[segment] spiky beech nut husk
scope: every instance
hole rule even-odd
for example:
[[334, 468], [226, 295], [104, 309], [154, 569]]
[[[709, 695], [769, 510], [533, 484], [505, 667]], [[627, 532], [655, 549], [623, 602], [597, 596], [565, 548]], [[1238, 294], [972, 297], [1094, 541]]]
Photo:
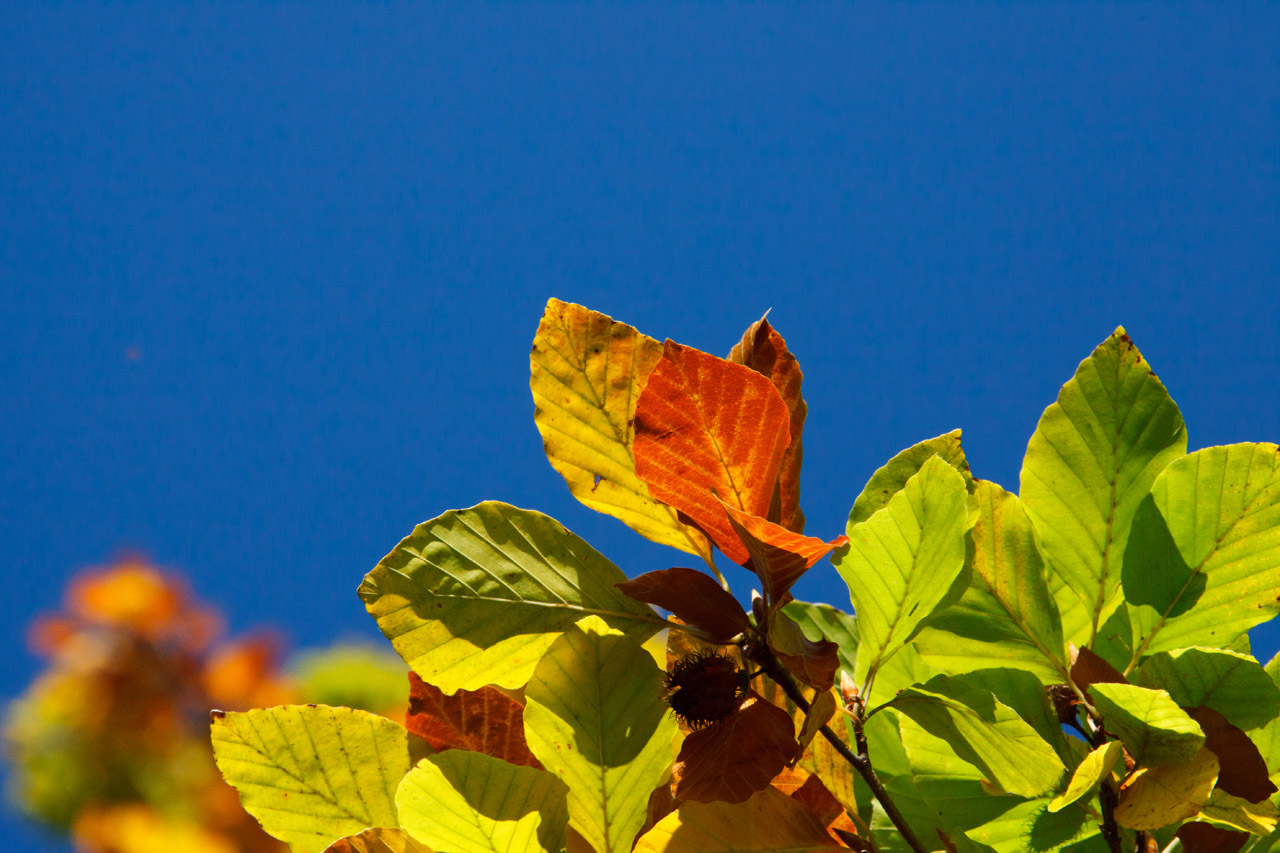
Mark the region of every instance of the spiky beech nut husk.
[[736, 713], [747, 693], [749, 681], [747, 671], [740, 669], [730, 656], [716, 652], [685, 655], [668, 674], [665, 681], [667, 702], [679, 718], [691, 728], [698, 729], [726, 719]]

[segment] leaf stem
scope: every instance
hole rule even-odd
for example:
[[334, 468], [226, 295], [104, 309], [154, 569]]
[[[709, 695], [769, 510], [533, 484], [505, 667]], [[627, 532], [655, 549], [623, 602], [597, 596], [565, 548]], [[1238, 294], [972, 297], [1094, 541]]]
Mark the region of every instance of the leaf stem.
[[[920, 840], [903, 816], [876, 774], [869, 759], [866, 738], [862, 728], [862, 719], [855, 717], [854, 724], [855, 741], [858, 749], [857, 754], [826, 724], [819, 731], [832, 746], [862, 777], [885, 812], [908, 846], [916, 853], [928, 853], [928, 849]], [[792, 676], [763, 641], [750, 642], [745, 649], [749, 657], [761, 666], [771, 679], [780, 686], [791, 700], [804, 712], [808, 713], [810, 705]]]

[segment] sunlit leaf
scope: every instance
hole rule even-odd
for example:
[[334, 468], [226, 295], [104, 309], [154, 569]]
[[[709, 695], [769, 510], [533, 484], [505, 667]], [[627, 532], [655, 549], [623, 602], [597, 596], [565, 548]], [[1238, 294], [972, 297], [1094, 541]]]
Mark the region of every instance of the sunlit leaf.
[[1203, 748], [1189, 760], [1136, 770], [1123, 789], [1120, 801], [1114, 812], [1118, 825], [1137, 830], [1154, 830], [1197, 815], [1208, 800], [1219, 771], [1218, 760], [1211, 751]]
[[766, 520], [736, 509], [726, 503], [721, 502], [734, 532], [747, 551], [750, 567], [761, 581], [766, 602], [772, 607], [782, 602], [794, 583], [820, 559], [846, 540], [842, 537], [828, 543], [816, 537], [803, 536]]
[[1168, 393], [1122, 328], [1118, 328], [1081, 365], [1060, 391], [1057, 401], [1046, 409], [1028, 445], [1021, 475], [1021, 499], [1038, 533], [1051, 570], [1061, 575], [1084, 604], [1089, 617], [1086, 633], [1066, 637], [1080, 647], [1090, 643], [1095, 633], [1121, 603], [1121, 562], [1134, 513], [1162, 469], [1185, 452], [1187, 439], [1182, 417]]
[[1274, 831], [1280, 823], [1280, 813], [1275, 804], [1265, 799], [1259, 802], [1251, 802], [1247, 799], [1230, 795], [1220, 788], [1213, 791], [1197, 817], [1199, 819], [1220, 826], [1247, 832], [1254, 835], [1264, 836]]
[[802, 805], [774, 788], [766, 787], [747, 800], [735, 803], [719, 802], [686, 802], [638, 840], [635, 853], [737, 853], [741, 851], [777, 851], [781, 853], [802, 853], [839, 847], [815, 815]]
[[460, 690], [451, 696], [424, 682], [414, 673], [410, 673], [410, 703], [405, 725], [409, 732], [422, 738], [437, 752], [452, 748], [482, 752], [518, 765], [542, 767], [530, 751], [525, 739], [523, 723], [523, 707], [517, 702], [490, 685], [475, 691]]
[[553, 643], [539, 663], [526, 689], [525, 728], [530, 747], [545, 767], [568, 784], [569, 824], [600, 853], [629, 851], [645, 820], [650, 793], [660, 784], [675, 758], [678, 727], [662, 697], [663, 673], [639, 643], [590, 616]]
[[447, 693], [493, 685], [517, 689], [527, 681], [541, 655], [560, 634], [586, 615], [599, 615], [612, 625], [642, 640], [664, 626], [663, 620], [649, 607], [621, 593], [614, 585], [627, 579], [619, 569], [559, 523], [545, 515], [496, 502], [486, 502], [469, 509], [452, 511], [419, 526], [364, 578], [359, 590], [360, 597], [401, 656], [423, 679]]
[[1126, 684], [1097, 683], [1091, 686], [1090, 693], [1108, 731], [1121, 740], [1135, 761], [1147, 766], [1189, 761], [1204, 744], [1204, 734], [1199, 725], [1162, 690], [1153, 690]]
[[873, 677], [882, 664], [912, 638], [922, 623], [947, 601], [964, 570], [966, 510], [964, 480], [955, 469], [937, 456], [929, 458], [887, 505], [865, 521], [848, 527], [850, 543], [834, 555], [832, 561], [848, 585], [861, 636], [857, 667]]
[[972, 492], [975, 485], [961, 443], [961, 430], [956, 430], [918, 443], [901, 451], [874, 473], [854, 503], [846, 526], [851, 527], [868, 519], [876, 512], [887, 506], [891, 498], [903, 489], [909, 479], [915, 475], [929, 458], [936, 455], [960, 472], [965, 482], [966, 490]]
[[997, 666], [1018, 667], [1036, 673], [1046, 684], [1064, 681], [1068, 667], [1059, 614], [1047, 582], [1045, 565], [1032, 527], [1017, 497], [988, 481], [980, 481], [976, 488], [977, 520], [973, 532], [974, 549], [972, 581], [960, 600], [933, 619], [916, 640], [916, 646], [927, 663], [954, 673]]
[[[1257, 747], [1268, 769], [1270, 782], [1280, 785], [1280, 717], [1270, 721], [1262, 727], [1248, 732], [1250, 739]], [[1266, 666], [1264, 670], [1275, 685], [1280, 686], [1280, 654], [1276, 654]]]
[[323, 706], [283, 706], [240, 713], [214, 712], [211, 728], [214, 758], [225, 779], [239, 792], [244, 809], [257, 818], [267, 832], [301, 852], [320, 851], [336, 840], [371, 827], [398, 825], [394, 796], [399, 782], [409, 769], [408, 735], [404, 728], [391, 720], [363, 711]]
[[783, 454], [790, 441], [788, 408], [768, 378], [750, 369], [667, 340], [663, 353], [640, 397], [636, 411], [634, 448], [637, 472], [654, 497], [690, 517], [733, 562], [743, 564], [749, 556], [729, 523], [719, 500], [754, 516], [767, 517]]
[[1151, 655], [1145, 660], [1132, 680], [1140, 686], [1167, 690], [1177, 704], [1186, 707], [1204, 705], [1216, 710], [1241, 729], [1256, 728], [1275, 718], [1280, 711], [1280, 692], [1257, 661], [1250, 656], [1218, 649], [1195, 647]]
[[1138, 513], [1124, 563], [1124, 594], [1130, 604], [1135, 662], [1143, 655], [1195, 645], [1225, 647], [1250, 628], [1275, 617], [1280, 610], [1280, 448], [1276, 444], [1258, 443], [1205, 448], [1173, 463], [1155, 481], [1148, 499]]
[[991, 693], [971, 686], [954, 677], [938, 676], [918, 688], [909, 688], [894, 700], [893, 706], [931, 734], [945, 741], [960, 757], [984, 771], [988, 779], [1005, 791], [1025, 797], [1036, 797], [1047, 794], [1057, 783], [1066, 770], [1054, 749], [1024, 720]]
[[1242, 730], [1230, 724], [1223, 715], [1205, 705], [1187, 709], [1188, 715], [1200, 725], [1205, 734], [1205, 746], [1218, 757], [1220, 766], [1217, 789], [1227, 794], [1244, 798], [1250, 802], [1258, 802], [1276, 793], [1277, 788], [1268, 777], [1268, 768], [1257, 747]]
[[635, 472], [633, 419], [640, 394], [663, 352], [662, 344], [611, 318], [578, 305], [550, 299], [546, 307], [530, 354], [531, 386], [535, 404], [534, 418], [550, 463], [564, 477], [573, 495], [588, 507], [618, 518], [647, 539], [692, 553], [709, 555], [709, 549], [705, 536], [677, 519], [675, 511], [654, 499]]
[[1048, 810], [1052, 812], [1058, 811], [1088, 794], [1110, 775], [1117, 759], [1122, 755], [1122, 744], [1118, 741], [1109, 741], [1103, 745], [1092, 750], [1075, 770], [1065, 791], [1050, 802]]
[[432, 853], [431, 848], [417, 841], [404, 830], [396, 828], [372, 828], [352, 836], [338, 840], [327, 848], [324, 853]]
[[769, 378], [786, 404], [790, 415], [789, 426], [790, 442], [783, 454], [778, 477], [779, 499], [779, 523], [785, 528], [800, 533], [804, 531], [805, 517], [799, 506], [802, 453], [802, 432], [808, 409], [801, 395], [802, 372], [794, 355], [790, 353], [783, 338], [763, 317], [747, 329], [741, 341], [734, 346], [728, 357], [729, 361], [743, 364]]
[[400, 814], [400, 825], [418, 840], [446, 853], [556, 853], [564, 847], [567, 822], [566, 792], [564, 784], [551, 773], [528, 767], [519, 767], [484, 754], [460, 750], [450, 750], [421, 760], [404, 778], [394, 798]]
[[619, 590], [634, 599], [668, 610], [682, 621], [699, 629], [718, 642], [726, 642], [750, 627], [745, 611], [739, 602], [707, 574], [687, 568], [672, 568], [649, 572], [616, 585]]
[[741, 802], [762, 789], [793, 759], [798, 750], [794, 720], [788, 712], [752, 694], [737, 713], [727, 719], [691, 733], [685, 739], [678, 758], [680, 772], [675, 791], [678, 800]]

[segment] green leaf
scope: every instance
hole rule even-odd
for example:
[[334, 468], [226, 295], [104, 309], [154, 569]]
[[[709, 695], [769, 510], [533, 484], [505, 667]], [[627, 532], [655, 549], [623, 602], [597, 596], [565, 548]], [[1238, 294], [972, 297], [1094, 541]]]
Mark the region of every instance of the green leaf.
[[[945, 831], [937, 811], [921, 794], [912, 775], [912, 766], [904, 747], [900, 726], [900, 715], [891, 707], [885, 707], [867, 720], [865, 726], [868, 749], [877, 775], [906, 821], [932, 850], [939, 833]], [[856, 797], [859, 804], [872, 804], [873, 811], [870, 821], [874, 839], [884, 853], [903, 853], [911, 850], [886, 815], [878, 802], [873, 800], [869, 789], [858, 776]]]
[[1089, 691], [1108, 731], [1122, 741], [1132, 757], [1140, 765], [1152, 767], [1170, 763], [1190, 761], [1204, 743], [1205, 737], [1202, 728], [1177, 705], [1166, 691], [1150, 689], [1128, 684], [1098, 683], [1089, 686]]
[[831, 558], [849, 587], [861, 637], [857, 666], [872, 680], [880, 666], [911, 639], [924, 621], [958, 594], [952, 589], [964, 580], [966, 511], [964, 477], [939, 457], [930, 457], [888, 504], [864, 522], [848, 527], [849, 544]]
[[1146, 659], [1136, 673], [1134, 683], [1144, 687], [1165, 689], [1179, 706], [1190, 708], [1204, 704], [1220, 713], [1233, 725], [1244, 730], [1256, 728], [1275, 718], [1280, 711], [1280, 691], [1257, 661], [1250, 656], [1213, 648], [1193, 647], [1154, 655]]
[[629, 850], [645, 821], [650, 794], [658, 787], [675, 758], [678, 726], [662, 697], [663, 673], [639, 643], [590, 616], [554, 642], [539, 663], [525, 691], [524, 731], [531, 750], [544, 766], [568, 784], [569, 823], [600, 853]]
[[973, 534], [972, 582], [960, 601], [940, 613], [921, 632], [915, 643], [925, 661], [952, 674], [997, 666], [1015, 667], [1033, 672], [1046, 684], [1065, 682], [1069, 668], [1059, 614], [1047, 582], [1045, 565], [1032, 526], [1017, 497], [988, 481], [980, 481], [976, 489], [977, 519]]
[[[1257, 747], [1266, 765], [1270, 780], [1280, 788], [1280, 718], [1273, 718], [1263, 726], [1247, 733], [1249, 737]], [[1264, 669], [1274, 686], [1280, 687], [1280, 654], [1276, 654]], [[1280, 801], [1280, 793], [1272, 797], [1273, 801]]]
[[847, 527], [851, 527], [867, 520], [876, 512], [887, 506], [892, 497], [902, 490], [910, 478], [917, 474], [925, 462], [936, 455], [959, 471], [964, 478], [966, 489], [972, 493], [975, 482], [972, 477], [961, 445], [961, 430], [956, 430], [918, 443], [898, 453], [874, 473], [855, 502], [849, 516]]
[[241, 713], [214, 711], [211, 727], [214, 759], [225, 780], [238, 790], [243, 807], [260, 822], [267, 833], [290, 844], [297, 853], [320, 851], [336, 840], [369, 828], [398, 826], [394, 795], [398, 785], [409, 769], [408, 735], [403, 727], [389, 719], [362, 711], [324, 706], [284, 706]]
[[1108, 777], [1122, 752], [1122, 744], [1118, 741], [1110, 741], [1091, 751], [1074, 771], [1065, 791], [1050, 802], [1047, 810], [1055, 812], [1077, 801], [1090, 792]]
[[919, 688], [908, 688], [893, 701], [893, 706], [931, 734], [945, 741], [959, 757], [981, 769], [988, 779], [1003, 790], [1024, 797], [1039, 797], [1054, 788], [1065, 771], [1065, 767], [1051, 745], [1044, 740], [1036, 730], [990, 692], [976, 688], [954, 677], [937, 676]]
[[1123, 600], [1120, 589], [1121, 562], [1134, 513], [1162, 468], [1186, 452], [1186, 434], [1182, 418], [1172, 399], [1124, 331], [1120, 327], [1081, 364], [1056, 401], [1046, 409], [1027, 448], [1021, 475], [1021, 499], [1037, 531], [1051, 570], [1061, 575], [1085, 606], [1088, 621], [1081, 633], [1067, 635], [1067, 641], [1085, 647]]
[[1124, 562], [1124, 594], [1130, 605], [1136, 661], [1146, 654], [1196, 645], [1224, 648], [1250, 628], [1274, 617], [1280, 610], [1280, 447], [1269, 442], [1205, 448], [1178, 460], [1161, 473], [1138, 514]]
[[406, 775], [395, 796], [402, 827], [420, 841], [446, 853], [534, 853], [564, 849], [567, 821], [566, 790], [563, 782], [547, 771], [513, 765], [485, 754], [461, 750], [449, 750], [422, 760]]
[[1252, 803], [1245, 799], [1227, 794], [1218, 788], [1212, 792], [1208, 800], [1201, 809], [1197, 819], [1216, 825], [1238, 830], [1260, 836], [1265, 836], [1275, 831], [1280, 820], [1280, 812], [1274, 803], [1265, 799], [1256, 804]]
[[549, 516], [497, 502], [486, 502], [469, 509], [452, 511], [420, 525], [368, 574], [359, 588], [360, 597], [401, 656], [422, 678], [450, 695], [460, 689], [474, 690], [488, 684], [509, 688], [523, 687], [543, 653], [557, 637], [586, 615], [598, 615], [611, 625], [642, 641], [666, 624], [649, 606], [629, 598], [613, 586], [627, 577], [590, 546]]
[[801, 629], [806, 637], [812, 641], [827, 640], [837, 644], [837, 653], [841, 668], [852, 678], [855, 674], [858, 642], [859, 637], [856, 617], [828, 605], [793, 601], [781, 608]]

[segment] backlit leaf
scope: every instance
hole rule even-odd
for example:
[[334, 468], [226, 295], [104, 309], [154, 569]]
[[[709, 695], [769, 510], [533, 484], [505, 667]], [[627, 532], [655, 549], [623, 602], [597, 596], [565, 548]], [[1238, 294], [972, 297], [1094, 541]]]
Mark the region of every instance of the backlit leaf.
[[848, 585], [861, 636], [858, 667], [873, 678], [880, 666], [912, 638], [924, 621], [947, 601], [965, 568], [966, 495], [962, 476], [940, 457], [930, 457], [888, 504], [865, 521], [848, 527], [849, 545], [835, 554], [831, 560]]
[[325, 853], [432, 853], [432, 849], [417, 841], [404, 830], [396, 828], [372, 828], [352, 836], [341, 839], [326, 848]]
[[[824, 736], [817, 736], [804, 753], [797, 766], [820, 778], [831, 795], [847, 810], [855, 814], [859, 813], [855, 779], [856, 772], [847, 761]], [[837, 720], [832, 727], [834, 732], [848, 745], [847, 733], [844, 725]]]
[[654, 497], [690, 517], [734, 563], [744, 564], [748, 555], [732, 529], [719, 500], [753, 516], [767, 517], [783, 454], [790, 441], [788, 408], [768, 378], [750, 369], [667, 340], [663, 354], [641, 394], [636, 412], [634, 448], [637, 472]]
[[1220, 788], [1214, 790], [1198, 815], [1198, 819], [1220, 826], [1238, 830], [1261, 836], [1267, 835], [1275, 830], [1280, 822], [1280, 813], [1274, 803], [1267, 800], [1255, 803], [1243, 798], [1231, 795]]
[[855, 672], [858, 641], [857, 621], [854, 616], [825, 604], [792, 601], [783, 606], [782, 611], [798, 624], [807, 637], [812, 640], [826, 639], [836, 644], [840, 667], [852, 678]]
[[359, 590], [360, 597], [401, 656], [424, 680], [451, 694], [459, 689], [475, 690], [487, 684], [516, 689], [527, 681], [541, 655], [557, 637], [585, 615], [596, 615], [641, 640], [666, 625], [651, 608], [622, 594], [614, 585], [627, 579], [620, 570], [562, 525], [545, 515], [497, 502], [485, 502], [469, 509], [452, 511], [420, 525], [364, 578]]
[[1087, 645], [1121, 602], [1121, 562], [1134, 514], [1162, 468], [1186, 452], [1186, 432], [1177, 406], [1121, 327], [1081, 363], [1073, 378], [1062, 387], [1056, 402], [1046, 409], [1028, 445], [1021, 475], [1021, 499], [1038, 533], [1051, 570], [1061, 575], [1084, 604], [1088, 617], [1087, 634], [1066, 637], [1078, 646]]
[[777, 851], [781, 853], [802, 853], [839, 847], [815, 815], [802, 805], [774, 788], [766, 787], [747, 800], [735, 803], [719, 802], [686, 802], [638, 840], [635, 853], [738, 853], [742, 851]]
[[918, 688], [909, 688], [894, 699], [893, 706], [931, 734], [943, 740], [962, 758], [982, 770], [991, 781], [1005, 791], [1025, 797], [1039, 797], [1055, 787], [1066, 770], [1053, 748], [1025, 721], [991, 693], [971, 686], [954, 677], [938, 676]]
[[398, 826], [394, 794], [409, 768], [408, 734], [400, 724], [368, 712], [324, 706], [282, 706], [239, 713], [214, 712], [211, 727], [214, 757], [221, 774], [239, 792], [242, 805], [273, 836], [286, 842], [300, 853], [322, 850], [334, 841], [372, 827]]
[[765, 599], [771, 607], [782, 602], [794, 583], [816, 562], [844, 541], [843, 537], [831, 542], [795, 533], [766, 520], [736, 509], [722, 502], [731, 527], [748, 554], [749, 566], [761, 580]]
[[1064, 681], [1068, 667], [1059, 614], [1047, 583], [1046, 568], [1032, 527], [1017, 497], [988, 481], [980, 481], [976, 488], [977, 520], [973, 532], [974, 549], [972, 581], [960, 600], [933, 619], [916, 640], [916, 646], [927, 663], [954, 673], [997, 666], [1017, 667], [1036, 673], [1046, 684]]
[[400, 814], [400, 825], [418, 840], [446, 853], [556, 853], [564, 848], [567, 821], [566, 786], [550, 772], [528, 767], [519, 767], [484, 754], [460, 750], [450, 750], [421, 760], [405, 777], [394, 797]]
[[1120, 740], [1137, 763], [1152, 767], [1164, 764], [1189, 761], [1204, 745], [1204, 733], [1200, 726], [1162, 690], [1154, 690], [1126, 684], [1097, 683], [1091, 686], [1090, 691], [1095, 706], [1102, 716], [1106, 729]]
[[1229, 723], [1225, 717], [1213, 709], [1203, 706], [1187, 709], [1188, 713], [1201, 727], [1205, 734], [1205, 746], [1218, 757], [1220, 766], [1217, 789], [1223, 793], [1243, 798], [1250, 802], [1259, 802], [1276, 793], [1277, 788], [1268, 777], [1268, 767], [1256, 746], [1243, 731]]
[[851, 527], [868, 519], [876, 512], [888, 505], [891, 498], [903, 489], [909, 479], [916, 474], [928, 459], [936, 455], [960, 472], [965, 482], [966, 490], [972, 492], [975, 485], [961, 443], [961, 430], [956, 430], [918, 443], [899, 452], [874, 473], [856, 500], [851, 510], [847, 526]]
[[1197, 815], [1209, 798], [1219, 771], [1218, 760], [1211, 751], [1203, 748], [1189, 760], [1135, 771], [1123, 789], [1120, 801], [1114, 812], [1118, 825], [1137, 830], [1154, 830]]
[[618, 518], [647, 539], [692, 553], [710, 555], [705, 536], [677, 519], [675, 511], [654, 499], [635, 472], [633, 419], [640, 394], [663, 352], [662, 344], [611, 318], [578, 305], [550, 299], [545, 310], [530, 354], [531, 388], [535, 403], [534, 417], [550, 463], [565, 479], [573, 495], [588, 507]]
[[828, 723], [836, 712], [837, 704], [834, 694], [830, 689], [817, 694], [812, 701], [809, 710], [805, 715], [798, 739], [801, 751], [806, 749], [817, 736], [822, 727]]
[[835, 643], [824, 640], [809, 640], [797, 623], [784, 613], [775, 613], [769, 627], [768, 643], [783, 665], [803, 683], [820, 691], [830, 690], [834, 683], [834, 676], [840, 664]]
[[530, 747], [546, 768], [568, 784], [569, 824], [600, 853], [629, 851], [645, 820], [650, 794], [661, 783], [675, 758], [678, 727], [662, 697], [663, 673], [639, 643], [590, 616], [553, 643], [539, 663], [526, 689], [525, 727]]
[[475, 691], [460, 690], [451, 696], [424, 682], [414, 673], [410, 673], [410, 700], [406, 726], [409, 732], [422, 738], [437, 752], [452, 748], [482, 752], [518, 765], [542, 767], [530, 751], [525, 740], [523, 722], [523, 707], [517, 702], [490, 685]]
[[[1257, 747], [1268, 769], [1271, 782], [1280, 786], [1280, 717], [1270, 721], [1265, 725], [1248, 733], [1249, 738]], [[1276, 654], [1264, 669], [1275, 685], [1280, 686], [1280, 654]]]
[[790, 353], [783, 338], [764, 317], [747, 329], [741, 341], [734, 346], [728, 357], [729, 361], [745, 365], [769, 378], [786, 404], [790, 415], [789, 426], [790, 442], [783, 454], [778, 479], [780, 511], [778, 521], [784, 528], [799, 533], [804, 531], [805, 517], [800, 508], [800, 476], [802, 457], [802, 432], [808, 409], [801, 395], [802, 372], [794, 355]]
[[1088, 794], [1099, 785], [1101, 781], [1109, 777], [1116, 761], [1122, 754], [1122, 744], [1118, 741], [1109, 741], [1103, 745], [1092, 750], [1075, 770], [1065, 791], [1050, 802], [1048, 810], [1054, 812], [1058, 811]]
[[615, 586], [631, 598], [668, 610], [683, 622], [699, 629], [718, 642], [726, 642], [750, 627], [745, 611], [735, 598], [705, 573], [686, 568], [672, 568], [649, 572]]
[[1205, 705], [1224, 715], [1234, 725], [1242, 729], [1256, 728], [1275, 718], [1280, 711], [1280, 692], [1258, 662], [1250, 656], [1218, 649], [1193, 647], [1153, 655], [1145, 660], [1132, 679], [1137, 685], [1167, 690], [1177, 704], [1186, 707]]
[[1205, 448], [1171, 464], [1156, 480], [1134, 523], [1132, 545], [1124, 555], [1124, 592], [1131, 609], [1135, 662], [1143, 655], [1195, 645], [1225, 647], [1250, 628], [1274, 617], [1280, 610], [1280, 446], [1258, 443]]
[[679, 775], [675, 791], [677, 800], [718, 801], [737, 803], [745, 801], [754, 793], [767, 787], [772, 780], [794, 757], [798, 750], [793, 719], [788, 712], [752, 694], [733, 716], [687, 735], [678, 757]]

